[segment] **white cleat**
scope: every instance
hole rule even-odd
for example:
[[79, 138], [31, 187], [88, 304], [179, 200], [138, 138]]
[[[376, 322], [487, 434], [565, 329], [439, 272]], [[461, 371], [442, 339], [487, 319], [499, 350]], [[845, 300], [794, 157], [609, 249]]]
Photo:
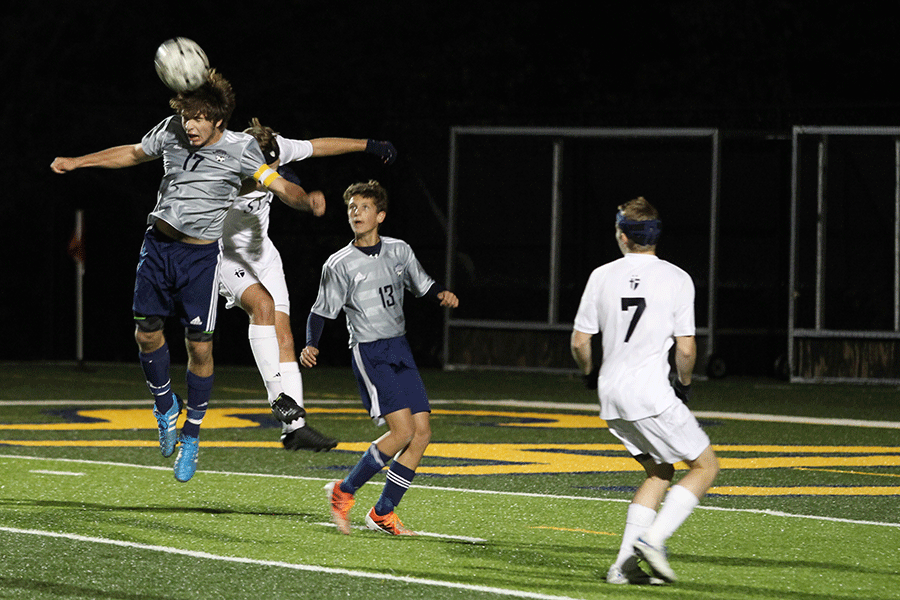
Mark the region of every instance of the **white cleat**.
[[663, 546], [655, 546], [648, 543], [643, 537], [639, 537], [634, 545], [634, 549], [637, 556], [647, 562], [655, 576], [669, 583], [676, 581], [677, 577], [668, 562], [666, 548]]

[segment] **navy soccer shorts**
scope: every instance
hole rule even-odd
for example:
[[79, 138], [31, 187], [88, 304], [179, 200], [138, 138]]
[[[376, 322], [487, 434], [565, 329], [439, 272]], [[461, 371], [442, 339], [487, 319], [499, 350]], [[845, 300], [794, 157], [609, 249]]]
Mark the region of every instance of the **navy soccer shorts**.
[[410, 408], [411, 413], [430, 412], [430, 406], [424, 386], [405, 335], [393, 338], [358, 344], [352, 348], [352, 367], [357, 379], [363, 404], [372, 419], [379, 425], [385, 423], [383, 416], [405, 408]]
[[150, 331], [161, 328], [165, 317], [178, 316], [188, 338], [200, 341], [211, 341], [215, 326], [218, 298], [218, 277], [222, 251], [220, 242], [205, 244], [190, 244], [173, 240], [151, 226], [145, 234], [136, 273], [133, 303], [133, 311], [137, 326]]

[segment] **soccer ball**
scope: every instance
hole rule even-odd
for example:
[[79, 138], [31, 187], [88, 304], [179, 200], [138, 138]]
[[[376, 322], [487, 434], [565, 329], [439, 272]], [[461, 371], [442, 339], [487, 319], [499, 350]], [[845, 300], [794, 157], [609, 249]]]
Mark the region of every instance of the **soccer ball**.
[[209, 70], [209, 64], [206, 54], [196, 42], [184, 37], [177, 37], [164, 42], [158, 47], [155, 57], [155, 68], [158, 75], [165, 85], [175, 92], [186, 92], [198, 89], [207, 81]]

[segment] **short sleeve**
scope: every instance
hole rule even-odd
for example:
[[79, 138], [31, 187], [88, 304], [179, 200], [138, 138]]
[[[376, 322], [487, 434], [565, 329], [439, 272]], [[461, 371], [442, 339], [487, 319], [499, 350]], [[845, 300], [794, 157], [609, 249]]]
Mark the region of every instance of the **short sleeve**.
[[315, 303], [310, 311], [328, 319], [335, 319], [340, 312], [345, 302], [347, 287], [343, 277], [341, 277], [337, 271], [326, 263], [322, 269], [318, 294]]
[[255, 139], [248, 135], [249, 140], [242, 153], [241, 158], [241, 177], [251, 177], [262, 167], [266, 165], [265, 159], [258, 143]]
[[680, 287], [676, 296], [675, 311], [674, 336], [678, 337], [695, 335], [695, 316], [694, 312], [695, 290], [693, 283], [689, 275], [685, 274], [682, 285]]
[[594, 335], [600, 332], [599, 306], [600, 278], [598, 271], [596, 269], [590, 277], [582, 295], [574, 323], [574, 329], [583, 333]]
[[141, 141], [141, 145], [142, 149], [147, 156], [158, 157], [162, 155], [166, 141], [170, 135], [168, 132], [168, 127], [173, 117], [169, 117], [161, 122], [144, 136]]
[[313, 152], [313, 147], [311, 142], [306, 140], [295, 140], [284, 138], [278, 135], [276, 138], [279, 148], [279, 158], [281, 165], [306, 159], [312, 156]]

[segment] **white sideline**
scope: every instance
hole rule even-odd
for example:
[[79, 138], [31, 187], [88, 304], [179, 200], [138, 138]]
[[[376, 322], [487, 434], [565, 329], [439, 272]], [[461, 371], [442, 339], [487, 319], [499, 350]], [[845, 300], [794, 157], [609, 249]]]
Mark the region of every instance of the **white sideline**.
[[404, 576], [396, 576], [388, 574], [322, 566], [253, 559], [218, 555], [200, 551], [193, 551], [163, 546], [145, 544], [65, 533], [5, 527], [0, 526], [0, 530], [8, 533], [40, 536], [144, 550], [218, 561], [285, 568], [293, 570], [399, 582], [488, 593], [498, 595], [539, 600], [578, 600], [570, 597], [551, 595], [515, 590]]

